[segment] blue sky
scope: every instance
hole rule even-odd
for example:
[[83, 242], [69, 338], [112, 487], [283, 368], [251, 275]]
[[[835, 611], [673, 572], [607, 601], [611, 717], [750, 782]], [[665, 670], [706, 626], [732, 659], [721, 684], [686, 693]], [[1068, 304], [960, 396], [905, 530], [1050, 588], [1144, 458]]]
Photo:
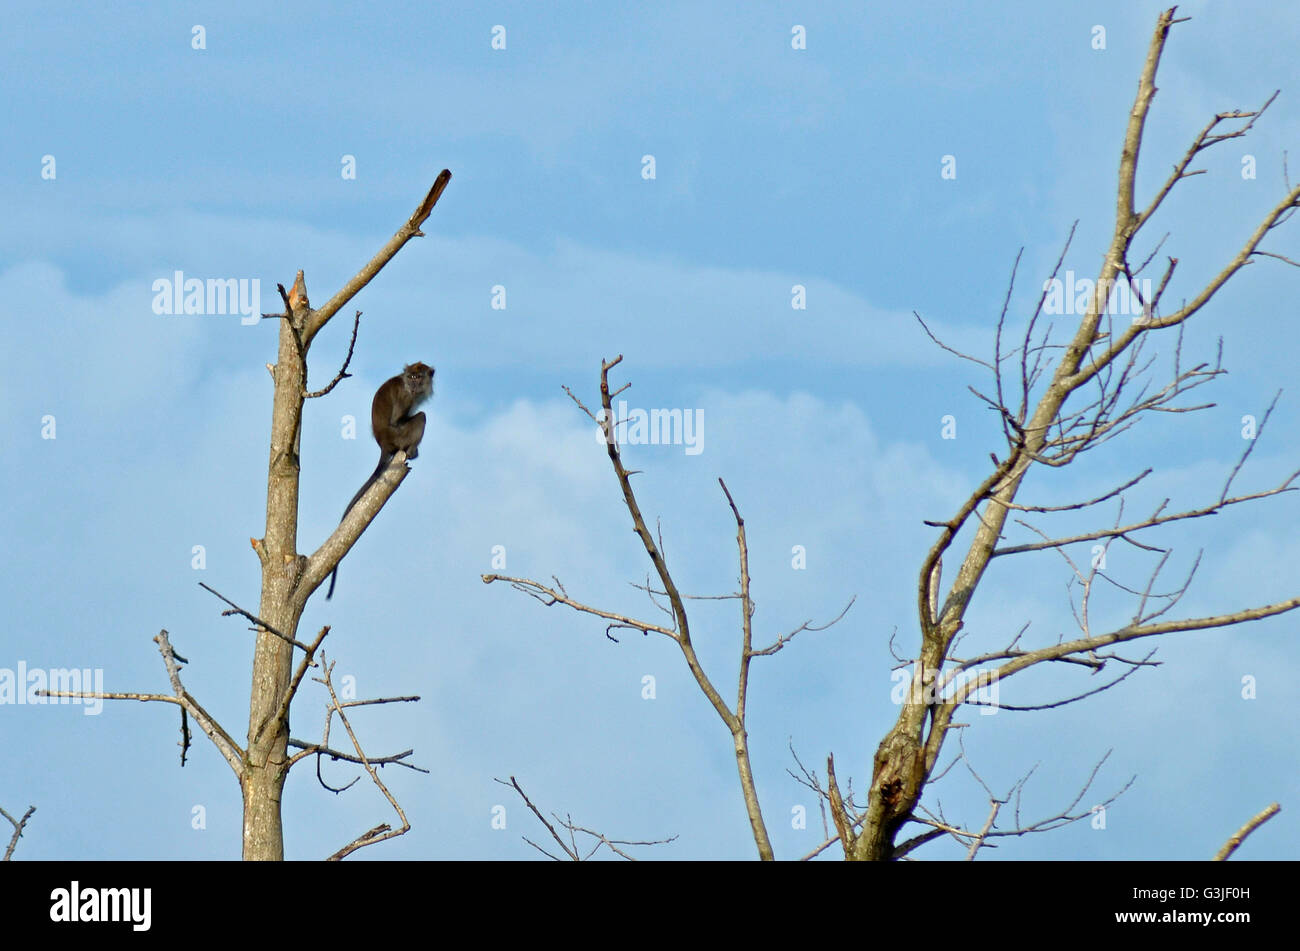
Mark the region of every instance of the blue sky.
[[[747, 520], [760, 641], [856, 603], [843, 622], [754, 664], [749, 729], [760, 795], [779, 858], [797, 858], [822, 841], [815, 799], [786, 773], [799, 757], [865, 786], [876, 745], [894, 719], [888, 638], [915, 644], [914, 579], [934, 533], [921, 520], [947, 518], [1002, 448], [996, 422], [966, 389], [987, 381], [932, 346], [910, 316], [915, 309], [949, 341], [986, 356], [1013, 259], [1024, 248], [1012, 319], [1028, 314], [1074, 220], [1079, 226], [1064, 268], [1092, 278], [1111, 234], [1119, 144], [1159, 4], [1068, 4], [751, 4], [383, 6], [140, 4], [126, 10], [10, 4], [0, 46], [5, 90], [0, 151], [0, 303], [6, 371], [0, 378], [4, 630], [0, 668], [100, 668], [108, 690], [167, 690], [152, 636], [165, 627], [188, 665], [186, 687], [238, 737], [245, 735], [252, 638], [197, 582], [254, 607], [260, 575], [247, 539], [262, 532], [275, 323], [153, 314], [152, 282], [173, 274], [260, 279], [266, 311], [301, 267], [314, 303], [323, 303], [405, 220], [443, 166], [455, 176], [425, 229], [353, 303], [364, 311], [351, 378], [305, 410], [300, 543], [312, 552], [375, 462], [373, 441], [340, 437], [344, 416], [364, 419], [373, 389], [409, 361], [435, 364], [438, 389], [415, 470], [346, 560], [334, 601], [310, 603], [301, 631], [333, 625], [326, 650], [363, 696], [421, 693], [422, 704], [357, 716], [371, 753], [412, 748], [431, 775], [385, 774], [416, 828], [358, 858], [527, 858], [540, 828], [494, 777], [516, 776], [539, 804], [623, 838], [680, 837], [652, 856], [743, 859], [754, 855], [727, 734], [666, 639], [604, 639], [602, 623], [479, 581], [499, 544], [511, 575], [561, 578], [575, 598], [635, 614], [655, 611], [633, 587], [649, 571], [602, 450], [562, 385], [595, 402], [600, 360], [621, 353], [631, 407], [702, 410], [704, 447], [627, 446], [643, 509], [658, 520], [678, 583], [698, 595], [735, 590], [735, 528], [716, 479], [725, 478]], [[1300, 851], [1297, 620], [1287, 617], [1164, 639], [1154, 667], [1093, 699], [1058, 711], [972, 716], [965, 749], [984, 779], [1001, 791], [1038, 763], [1024, 798], [1027, 818], [1057, 812], [1108, 749], [1089, 803], [1138, 778], [1105, 821], [1005, 842], [990, 858], [1204, 858], [1269, 801], [1284, 807], [1237, 855], [1291, 859]], [[20, 858], [238, 858], [241, 802], [227, 766], [202, 740], [181, 770], [173, 708], [120, 702], [91, 717], [74, 707], [0, 705], [0, 807], [38, 806]], [[1137, 183], [1141, 200], [1213, 114], [1280, 96], [1249, 137], [1211, 152], [1148, 228], [1181, 263], [1168, 295], [1182, 299], [1227, 261], [1284, 191], [1282, 155], [1300, 144], [1300, 90], [1291, 88], [1300, 16], [1289, 4], [1187, 4], [1166, 48]], [[1211, 359], [1220, 336], [1228, 374], [1204, 390], [1214, 409], [1147, 420], [1075, 467], [1031, 475], [1023, 499], [1052, 504], [1098, 494], [1153, 464], [1160, 468], [1129, 504], [1191, 507], [1215, 496], [1242, 449], [1241, 422], [1286, 390], [1237, 487], [1261, 490], [1300, 466], [1293, 342], [1300, 272], [1271, 259], [1249, 267], [1186, 328], [1185, 355]], [[1289, 495], [1164, 533], [1175, 575], [1205, 553], [1182, 615], [1214, 614], [1296, 595], [1300, 502]], [[1048, 553], [996, 561], [967, 616], [974, 643], [1000, 645], [1025, 624], [1042, 644], [1072, 629], [1063, 560]], [[391, 813], [365, 783], [336, 798], [300, 766], [286, 787], [286, 855], [321, 858]], [[705, 666], [731, 695], [739, 632], [734, 601], [694, 605], [691, 622]], [[924, 799], [977, 827], [988, 808], [979, 786], [958, 768]], [[1004, 685], [1007, 703], [1041, 703], [1095, 682], [1034, 671]], [[323, 386], [345, 353], [351, 323], [336, 319], [311, 349], [310, 381]], [[293, 735], [318, 736], [324, 699], [307, 688], [294, 706]], [[1270, 236], [1266, 249], [1300, 258], [1295, 222]], [[1151, 562], [1124, 551], [1114, 573], [1140, 584]], [[1111, 597], [1098, 615], [1121, 623], [1128, 602]], [[918, 856], [957, 857], [954, 845], [937, 841]], [[794, 284], [807, 287], [807, 310], [790, 308]], [[807, 49], [791, 49], [793, 25], [807, 27]], [[791, 569], [792, 546], [807, 549], [807, 569]]]

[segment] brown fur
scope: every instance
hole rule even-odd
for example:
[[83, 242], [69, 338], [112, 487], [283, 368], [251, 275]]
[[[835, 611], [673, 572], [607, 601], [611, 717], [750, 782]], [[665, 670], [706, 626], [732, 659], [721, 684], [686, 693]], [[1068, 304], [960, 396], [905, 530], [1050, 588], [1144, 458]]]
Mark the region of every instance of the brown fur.
[[[426, 417], [424, 412], [411, 413], [413, 409], [432, 396], [435, 368], [419, 362], [404, 367], [403, 372], [382, 384], [373, 398], [371, 414], [372, 432], [381, 452], [378, 464], [369, 478], [353, 497], [344, 513], [343, 519], [382, 473], [399, 450], [405, 452], [409, 460], [417, 457], [419, 444], [425, 431]], [[337, 566], [331, 575], [327, 598], [332, 598], [337, 572]]]

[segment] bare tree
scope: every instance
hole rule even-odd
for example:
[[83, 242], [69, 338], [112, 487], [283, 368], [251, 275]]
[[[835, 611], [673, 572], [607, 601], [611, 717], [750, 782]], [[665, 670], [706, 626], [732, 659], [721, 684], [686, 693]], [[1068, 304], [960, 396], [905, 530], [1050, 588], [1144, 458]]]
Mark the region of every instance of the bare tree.
[[[1135, 182], [1144, 128], [1155, 92], [1155, 74], [1176, 12], [1173, 7], [1159, 16], [1122, 142], [1114, 234], [1085, 309], [1064, 347], [1051, 344], [1054, 321], [1043, 319], [1048, 284], [1026, 323], [1017, 348], [1002, 352], [1011, 287], [999, 317], [992, 361], [958, 354], [983, 365], [992, 376], [992, 396], [974, 392], [999, 415], [1006, 446], [1002, 459], [993, 454], [991, 471], [950, 519], [929, 523], [941, 531], [919, 570], [917, 597], [920, 642], [912, 661], [913, 685], [894, 725], [876, 750], [865, 810], [858, 812], [845, 803], [836, 823], [847, 858], [876, 861], [899, 856], [937, 835], [952, 834], [974, 851], [987, 841], [996, 812], [984, 830], [953, 829], [916, 813], [959, 707], [977, 701], [980, 690], [1044, 663], [1074, 663], [1100, 670], [1108, 661], [1126, 669], [1122, 678], [1151, 659], [1121, 654], [1114, 647], [1144, 638], [1242, 623], [1300, 608], [1300, 598], [1208, 616], [1175, 619], [1167, 616], [1187, 591], [1195, 570], [1165, 593], [1155, 589], [1170, 554], [1143, 539], [1151, 528], [1212, 515], [1228, 507], [1289, 492], [1300, 471], [1272, 488], [1238, 495], [1231, 488], [1254, 445], [1253, 440], [1225, 479], [1218, 497], [1196, 507], [1170, 513], [1162, 503], [1149, 516], [1125, 519], [1123, 494], [1151, 473], [1149, 468], [1106, 493], [1065, 505], [1029, 505], [1016, 501], [1029, 471], [1062, 468], [1154, 413], [1191, 412], [1206, 406], [1181, 404], [1180, 398], [1223, 373], [1217, 360], [1187, 367], [1182, 354], [1182, 329], [1236, 273], [1259, 256], [1281, 257], [1259, 249], [1264, 238], [1300, 206], [1300, 188], [1291, 186], [1231, 259], [1189, 299], [1165, 310], [1163, 298], [1179, 260], [1170, 256], [1154, 292], [1144, 299], [1135, 278], [1152, 262], [1164, 239], [1135, 267], [1131, 260], [1134, 243], [1175, 186], [1200, 172], [1190, 166], [1204, 150], [1247, 133], [1277, 94], [1256, 110], [1219, 113], [1204, 126], [1145, 207], [1136, 204]], [[1021, 644], [1023, 630], [1001, 647], [964, 657], [956, 650], [970, 603], [993, 560], [1045, 550], [1060, 552], [1079, 586], [1078, 637], [1034, 647]], [[1154, 554], [1156, 563], [1146, 581], [1126, 587], [1093, 565], [1082, 568], [1068, 547], [1088, 541], [1124, 543]], [[1059, 536], [1017, 517], [1037, 537], [1023, 544], [1007, 544], [1003, 530], [1013, 513], [1049, 520], [1056, 513], [1088, 509], [1112, 499], [1119, 506], [1115, 522], [1088, 532]], [[1095, 629], [1088, 605], [1100, 582], [1132, 596], [1132, 617], [1120, 627]], [[1156, 358], [1146, 356], [1147, 342], [1170, 337], [1172, 356], [1168, 380], [1156, 386], [1147, 372]], [[968, 526], [972, 535], [951, 586], [942, 592], [942, 562]], [[1115, 319], [1110, 295], [1117, 285], [1136, 296], [1141, 312], [1125, 326]], [[900, 845], [895, 838], [908, 822], [932, 828]], [[1059, 706], [1099, 692], [1108, 684], [1048, 705]], [[831, 779], [830, 800], [843, 802]], [[1052, 275], [1054, 281], [1066, 254], [1064, 249]]]
[[[1246, 135], [1277, 94], [1257, 109], [1219, 113], [1206, 124], [1148, 203], [1139, 207], [1134, 193], [1139, 151], [1155, 88], [1155, 74], [1176, 10], [1168, 9], [1158, 18], [1123, 139], [1114, 234], [1083, 312], [1062, 345], [1046, 289], [1022, 328], [1018, 346], [1004, 347], [1018, 255], [997, 325], [991, 361], [959, 352], [922, 327], [940, 347], [989, 371], [992, 392], [972, 391], [998, 414], [1006, 445], [1001, 458], [991, 453], [992, 469], [950, 518], [925, 523], [941, 531], [921, 565], [917, 587], [918, 645], [898, 662], [912, 670], [912, 683], [894, 725], [877, 747], [864, 803], [840, 786], [830, 757], [825, 780], [802, 767], [797, 779], [815, 791], [829, 814], [826, 841], [804, 858], [811, 858], [838, 840], [849, 860], [899, 859], [935, 837], [951, 837], [970, 858], [1002, 837], [1051, 830], [1090, 814], [1077, 808], [1103, 765], [1095, 764], [1075, 799], [1053, 815], [1021, 820], [1020, 795], [1032, 769], [1005, 792], [992, 791], [962, 752], [942, 771], [935, 767], [960, 707], [984, 703], [989, 687], [1042, 663], [1066, 664], [1098, 672], [1111, 662], [1119, 675], [1085, 691], [1038, 706], [998, 705], [1009, 711], [1061, 706], [1101, 692], [1152, 663], [1150, 655], [1128, 655], [1115, 647], [1139, 639], [1246, 622], [1300, 608], [1300, 598], [1208, 616], [1177, 619], [1168, 617], [1188, 589], [1195, 570], [1167, 591], [1157, 589], [1170, 553], [1144, 539], [1152, 528], [1203, 517], [1292, 490], [1299, 473], [1260, 491], [1234, 493], [1233, 486], [1255, 443], [1250, 441], [1216, 497], [1190, 508], [1169, 512], [1166, 501], [1145, 517], [1125, 517], [1124, 494], [1151, 474], [1150, 468], [1101, 494], [1064, 505], [1035, 505], [1017, 501], [1029, 471], [1060, 469], [1154, 413], [1191, 413], [1209, 404], [1188, 404], [1183, 397], [1224, 373], [1217, 358], [1188, 366], [1182, 351], [1182, 329], [1239, 270], [1261, 255], [1296, 263], [1259, 245], [1300, 206], [1300, 188], [1291, 186], [1232, 258], [1192, 296], [1167, 309], [1163, 300], [1179, 260], [1170, 256], [1153, 293], [1144, 295], [1136, 279], [1153, 262], [1164, 240], [1134, 265], [1133, 244], [1175, 186], [1202, 171], [1191, 167], [1198, 155], [1224, 141]], [[560, 604], [607, 620], [606, 634], [621, 628], [659, 634], [676, 641], [692, 674], [732, 736], [743, 797], [760, 858], [773, 858], [753, 780], [744, 721], [750, 660], [775, 653], [809, 623], [761, 649], [754, 648], [744, 521], [723, 484], [738, 530], [740, 592], [728, 596], [741, 601], [740, 670], [735, 706], [728, 705], [701, 666], [692, 646], [684, 596], [670, 574], [662, 549], [647, 527], [620, 456], [608, 375], [621, 356], [602, 365], [600, 387], [603, 415], [599, 418], [575, 401], [605, 432], [608, 453], [634, 526], [660, 583], [644, 590], [669, 619], [666, 624], [644, 621], [587, 604], [570, 596], [557, 578], [553, 586], [532, 579], [485, 575], [484, 582], [505, 581], [548, 605]], [[1037, 646], [1024, 644], [1025, 627], [1000, 646], [969, 654], [959, 650], [970, 602], [993, 560], [1051, 550], [1059, 553], [1075, 579], [1078, 637]], [[921, 806], [922, 792], [960, 761], [988, 794], [989, 812], [980, 828], [964, 828]], [[1129, 586], [1071, 554], [1070, 546], [1093, 541], [1106, 548], [1117, 541], [1152, 554], [1155, 564], [1145, 581]], [[1132, 597], [1132, 617], [1120, 627], [1097, 629], [1089, 614], [1090, 601], [1100, 584]], [[1038, 526], [1058, 513], [1087, 511], [1110, 501], [1119, 509], [1113, 521], [1083, 533], [1055, 534]], [[1126, 325], [1116, 319], [1110, 298], [1117, 287], [1134, 297], [1141, 312]], [[1163, 384], [1152, 383], [1155, 341], [1169, 339], [1170, 372]], [[955, 577], [945, 593], [941, 567], [967, 537]], [[1011, 545], [1004, 532], [1010, 517], [1033, 534], [1029, 541]], [[1055, 282], [1074, 235], [1072, 229], [1050, 278]], [[921, 829], [901, 843], [898, 834], [910, 822]], [[1014, 826], [997, 826], [1010, 813]]]
[[[341, 703], [334, 692], [327, 665], [319, 679], [330, 695], [322, 743], [309, 743], [289, 736], [289, 708], [307, 671], [323, 664], [316, 656], [330, 628], [324, 627], [310, 645], [296, 639], [297, 628], [308, 599], [344, 556], [408, 474], [406, 453], [400, 452], [324, 543], [310, 556], [298, 553], [299, 449], [304, 401], [328, 394], [345, 374], [356, 338], [355, 321], [346, 361], [328, 386], [314, 392], [307, 389], [307, 356], [316, 334], [413, 238], [423, 236], [422, 228], [452, 176], [444, 169], [410, 217], [372, 258], [321, 308], [311, 307], [301, 269], [289, 290], [279, 285], [284, 313], [262, 315], [280, 323], [277, 362], [268, 365], [274, 384], [265, 535], [249, 541], [263, 568], [259, 612], [251, 613], [213, 591], [231, 607], [223, 614], [247, 617], [256, 632], [247, 742], [243, 747], [181, 684], [179, 667], [186, 661], [174, 652], [165, 629], [155, 638], [172, 686], [172, 694], [40, 691], [46, 696], [136, 700], [172, 703], [181, 707], [182, 765], [190, 744], [189, 719], [194, 720], [222, 754], [238, 780], [243, 798], [243, 857], [247, 860], [283, 860], [282, 790], [292, 765], [314, 756], [321, 784], [329, 788], [320, 773], [321, 758], [360, 764], [402, 820], [400, 831], [383, 824], [365, 833], [329, 857], [337, 860], [361, 847], [404, 833], [410, 827], [402, 811], [372, 767], [389, 763], [410, 768], [410, 751], [383, 757], [367, 757], [346, 718], [344, 708], [363, 704], [415, 701], [413, 696]], [[354, 754], [329, 747], [329, 725], [336, 714], [348, 732]], [[295, 650], [302, 652], [295, 665]]]
[[736, 524], [739, 568], [739, 592], [708, 598], [737, 599], [740, 603], [739, 672], [734, 707], [729, 705], [704, 669], [694, 648], [685, 602], [697, 596], [683, 594], [668, 567], [662, 541], [651, 534], [631, 484], [632, 473], [624, 465], [619, 447], [618, 428], [625, 422], [617, 418], [611, 401], [631, 384], [611, 390], [608, 373], [623, 360], [622, 355], [602, 363], [600, 378], [601, 414], [595, 414], [566, 387], [570, 397], [601, 430], [608, 455], [636, 533], [656, 573], [660, 585], [639, 586], [668, 620], [664, 623], [650, 622], [589, 605], [570, 597], [557, 577], [552, 586], [530, 579], [488, 574], [482, 576], [485, 583], [504, 581], [548, 606], [559, 604], [606, 620], [606, 635], [621, 629], [660, 634], [676, 643], [696, 683], [715, 710], [731, 737], [742, 794], [759, 857], [768, 861], [775, 857], [762, 813], [753, 776], [746, 723], [750, 667], [755, 658], [773, 656], [801, 632], [823, 630], [841, 619], [852, 605], [852, 601], [829, 623], [815, 627], [809, 620], [762, 647], [754, 647], [752, 620], [755, 608], [751, 595], [745, 522], [724, 481], [718, 479]]

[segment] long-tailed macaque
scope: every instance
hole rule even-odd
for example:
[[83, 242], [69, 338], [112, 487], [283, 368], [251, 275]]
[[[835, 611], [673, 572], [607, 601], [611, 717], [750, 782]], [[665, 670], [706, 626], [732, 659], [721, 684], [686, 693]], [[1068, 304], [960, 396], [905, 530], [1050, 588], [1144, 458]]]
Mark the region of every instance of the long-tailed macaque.
[[[381, 451], [380, 459], [374, 471], [353, 497], [343, 515], [344, 520], [350, 510], [380, 476], [398, 451], [405, 452], [409, 461], [417, 457], [419, 444], [425, 431], [426, 417], [424, 412], [411, 413], [414, 409], [429, 398], [433, 391], [434, 367], [418, 362], [405, 366], [402, 373], [388, 380], [380, 386], [372, 401], [372, 431]], [[337, 572], [337, 566], [331, 575], [327, 598], [332, 598]]]

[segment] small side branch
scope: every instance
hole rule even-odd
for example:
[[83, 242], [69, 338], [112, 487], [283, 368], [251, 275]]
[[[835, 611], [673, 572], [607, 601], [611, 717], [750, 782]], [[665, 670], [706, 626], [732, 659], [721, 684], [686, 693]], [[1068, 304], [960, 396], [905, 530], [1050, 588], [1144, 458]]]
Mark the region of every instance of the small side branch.
[[304, 399], [318, 398], [327, 394], [342, 380], [352, 375], [346, 372], [353, 356], [359, 325], [359, 321], [362, 311], [356, 310], [354, 320], [354, 324], [345, 359], [340, 369], [332, 381], [323, 389], [309, 392], [304, 389], [302, 395]]
[[411, 827], [400, 805], [380, 779], [374, 765], [366, 756], [346, 715], [332, 683], [333, 663], [328, 663], [322, 655], [322, 677], [314, 679], [323, 684], [329, 692], [331, 709], [336, 713], [347, 732], [357, 756], [374, 784], [388, 801], [401, 821], [401, 829], [392, 829], [388, 824], [382, 824], [365, 832], [330, 856], [326, 861], [339, 861], [363, 847], [405, 834]]
[[11, 861], [12, 855], [29, 819], [36, 812], [36, 807], [32, 804], [19, 820], [15, 820], [5, 809], [0, 808], [0, 814], [13, 825], [14, 830], [1, 861]]
[[1231, 855], [1253, 831], [1280, 811], [1280, 805], [1275, 802], [1248, 821], [1233, 835], [1229, 838], [1222, 848], [1214, 856], [1213, 861], [1226, 861]]
[[[1107, 808], [1121, 797], [1133, 784], [1135, 777], [1131, 778], [1116, 792], [1096, 805], [1079, 809], [1079, 805], [1092, 787], [1101, 768], [1110, 755], [1110, 750], [1096, 763], [1073, 800], [1056, 814], [1029, 823], [1021, 819], [1023, 789], [1037, 768], [1032, 768], [1016, 781], [1004, 796], [997, 796], [973, 768], [963, 748], [959, 758], [964, 761], [970, 774], [984, 790], [988, 798], [990, 811], [978, 832], [949, 822], [940, 813], [936, 815], [921, 807], [928, 817], [913, 817], [911, 821], [932, 827], [931, 831], [915, 838], [918, 844], [945, 833], [952, 837], [966, 852], [966, 860], [972, 860], [981, 848], [995, 848], [989, 840], [1051, 831], [1090, 817], [1095, 810]], [[1005, 811], [1011, 811], [1013, 827], [1004, 829], [996, 828], [996, 818]]]
[[[173, 689], [173, 695], [118, 692], [56, 691], [38, 690], [37, 696], [62, 697], [82, 699], [125, 700], [172, 703], [177, 705], [196, 722], [217, 748], [238, 778], [242, 779], [244, 772], [244, 751], [218, 722], [190, 695], [181, 682], [178, 661], [184, 662], [174, 653], [167, 632], [164, 628], [153, 640], [157, 643]], [[183, 755], [188, 745], [188, 727], [185, 728]]]
[[527, 594], [548, 607], [558, 603], [589, 614], [611, 621], [606, 631], [620, 628], [640, 631], [647, 634], [652, 631], [676, 640], [677, 632], [669, 628], [591, 606], [569, 597], [557, 580], [554, 588], [530, 579], [494, 574], [483, 574], [482, 579], [485, 584], [501, 581], [510, 583], [515, 589]]
[[[1278, 615], [1300, 608], [1300, 597], [1268, 605], [1245, 609], [1227, 614], [1132, 625], [1104, 634], [1078, 638], [1024, 653], [995, 670], [992, 676], [999, 681], [1041, 662], [1060, 659], [1072, 654], [1085, 654], [1115, 644], [1145, 637], [1231, 626]], [[973, 679], [957, 686], [950, 701], [945, 701], [936, 708], [950, 711], [968, 700], [979, 688]]]
[[778, 637], [776, 641], [764, 648], [750, 651], [750, 656], [769, 656], [778, 652], [798, 634], [807, 631], [816, 632], [826, 630], [838, 623], [845, 616], [856, 600], [856, 594], [849, 601], [839, 614], [824, 624], [815, 625], [809, 620], [804, 622], [796, 628]]
[[846, 858], [852, 854], [856, 838], [855, 826], [861, 821], [860, 817], [850, 816], [838, 784], [834, 768], [833, 755], [828, 755], [827, 770], [827, 796], [838, 839], [842, 844]]
[[222, 616], [240, 615], [251, 621], [258, 626], [252, 630], [264, 630], [303, 650], [308, 650], [307, 646], [291, 637], [280, 632], [256, 616], [243, 609], [220, 593], [203, 582], [198, 582], [199, 586], [203, 588], [224, 602], [231, 606], [230, 610], [223, 611]]
[[399, 753], [383, 756], [362, 758], [346, 752], [319, 744], [310, 743], [294, 738], [290, 738], [287, 745], [300, 751], [291, 758], [287, 765], [291, 766], [306, 756], [328, 757], [332, 761], [348, 762], [360, 765], [366, 762], [379, 766], [390, 765], [400, 766], [420, 773], [429, 774], [429, 770], [406, 761], [414, 752], [412, 748]]
[[[327, 704], [321, 743], [310, 743], [290, 737], [287, 745], [300, 751], [292, 756], [286, 764], [286, 769], [292, 768], [297, 762], [308, 756], [316, 756], [317, 776], [323, 787], [336, 792], [342, 791], [328, 785], [320, 776], [321, 757], [362, 765], [366, 762], [380, 766], [393, 764], [426, 774], [430, 771], [405, 761], [414, 754], [411, 748], [400, 753], [380, 757], [368, 756], [364, 758], [335, 749], [329, 746], [331, 727], [335, 708], [334, 704]], [[420, 701], [418, 694], [405, 696], [363, 699], [342, 702], [339, 706], [344, 709], [355, 707], [399, 703], [411, 703]], [[299, 667], [299, 676], [305, 668]]]
[[946, 344], [933, 333], [920, 315], [914, 310], [913, 315], [931, 341], [943, 350], [959, 358], [976, 364], [990, 370], [995, 370], [994, 365], [982, 359], [958, 350]]
[[[530, 810], [543, 825], [564, 854], [563, 857], [551, 853], [525, 836], [523, 840], [543, 854], [556, 861], [568, 860], [577, 862], [589, 859], [603, 846], [627, 861], [637, 861], [635, 857], [625, 852], [623, 848], [661, 845], [670, 843], [679, 837], [675, 835], [657, 840], [626, 840], [610, 839], [602, 833], [575, 824], [570, 816], [562, 820], [558, 815], [552, 814], [557, 824], [570, 835], [567, 843], [556, 828], [541, 812], [524, 791], [513, 775], [508, 783], [496, 777], [496, 782], [514, 789]], [[594, 847], [584, 853], [578, 846], [577, 834], [586, 835], [595, 841]]]
[[311, 645], [304, 647], [305, 653], [301, 659], [275, 713], [260, 724], [254, 739], [255, 744], [270, 726], [277, 730], [287, 718], [290, 705], [308, 669], [317, 666], [314, 656], [331, 629], [327, 624], [321, 630]]
[[1213, 503], [1197, 508], [1175, 513], [1163, 514], [1164, 502], [1150, 518], [1120, 526], [1102, 529], [1062, 538], [1048, 538], [1042, 541], [997, 548], [990, 554], [992, 558], [1032, 551], [1060, 548], [1067, 545], [1106, 538], [1116, 538], [1136, 544], [1129, 536], [1140, 531], [1173, 522], [1200, 518], [1215, 515], [1227, 507], [1274, 496], [1297, 490], [1293, 484], [1300, 475], [1299, 470], [1290, 475], [1276, 487], [1258, 492], [1232, 497], [1222, 497]]
[[1150, 467], [1127, 482], [1101, 495], [1085, 501], [1052, 506], [1044, 505], [1024, 505], [995, 499], [995, 504], [1018, 511], [1037, 513], [1047, 513], [1077, 510], [1093, 506], [1117, 496], [1135, 485], [1154, 471]]

